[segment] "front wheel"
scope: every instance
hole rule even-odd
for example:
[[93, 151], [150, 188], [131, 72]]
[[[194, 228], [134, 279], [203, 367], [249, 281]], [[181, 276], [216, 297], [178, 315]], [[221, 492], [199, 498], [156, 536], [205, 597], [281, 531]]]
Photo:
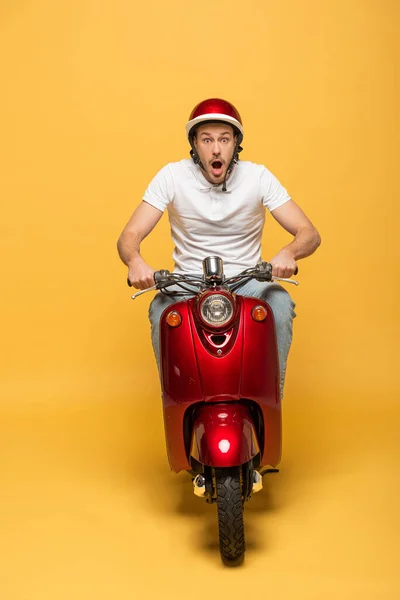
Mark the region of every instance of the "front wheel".
[[224, 563], [231, 566], [240, 564], [243, 559], [245, 551], [244, 525], [243, 516], [243, 503], [241, 485], [240, 467], [234, 467], [230, 468], [215, 469], [216, 488], [220, 553]]

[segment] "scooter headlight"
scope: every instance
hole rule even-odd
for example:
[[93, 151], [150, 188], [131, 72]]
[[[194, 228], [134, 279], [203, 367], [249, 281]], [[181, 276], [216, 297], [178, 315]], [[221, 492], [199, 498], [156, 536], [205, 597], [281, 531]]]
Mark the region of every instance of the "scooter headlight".
[[200, 310], [202, 319], [209, 325], [219, 327], [224, 325], [231, 320], [234, 312], [234, 307], [232, 301], [226, 296], [222, 294], [211, 294], [201, 303]]

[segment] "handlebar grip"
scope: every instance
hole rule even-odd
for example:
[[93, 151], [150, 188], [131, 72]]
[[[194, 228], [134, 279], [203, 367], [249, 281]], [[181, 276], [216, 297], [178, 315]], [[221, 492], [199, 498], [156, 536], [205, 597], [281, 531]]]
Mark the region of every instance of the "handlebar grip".
[[[156, 284], [163, 280], [163, 276], [165, 279], [166, 274], [169, 274], [169, 271], [161, 270], [160, 271], [156, 271], [154, 274], [154, 280]], [[132, 287], [132, 285], [128, 277], [127, 280], [127, 285], [130, 287]]]

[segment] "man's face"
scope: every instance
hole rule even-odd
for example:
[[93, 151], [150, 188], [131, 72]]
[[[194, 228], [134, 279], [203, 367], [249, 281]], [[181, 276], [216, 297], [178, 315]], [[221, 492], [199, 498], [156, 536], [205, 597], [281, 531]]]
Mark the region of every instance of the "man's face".
[[231, 126], [224, 123], [207, 123], [199, 126], [193, 141], [197, 152], [205, 171], [204, 175], [209, 182], [213, 184], [218, 184], [223, 182], [227, 170], [233, 156], [236, 143], [236, 137]]

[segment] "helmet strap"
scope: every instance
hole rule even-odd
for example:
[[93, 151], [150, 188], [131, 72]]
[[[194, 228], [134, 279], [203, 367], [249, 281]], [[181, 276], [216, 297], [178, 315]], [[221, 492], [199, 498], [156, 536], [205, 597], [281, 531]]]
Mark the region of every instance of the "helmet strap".
[[192, 148], [190, 151], [190, 155], [194, 163], [199, 165], [201, 169], [205, 170], [196, 151], [192, 142], [191, 140], [190, 143], [192, 147]]

